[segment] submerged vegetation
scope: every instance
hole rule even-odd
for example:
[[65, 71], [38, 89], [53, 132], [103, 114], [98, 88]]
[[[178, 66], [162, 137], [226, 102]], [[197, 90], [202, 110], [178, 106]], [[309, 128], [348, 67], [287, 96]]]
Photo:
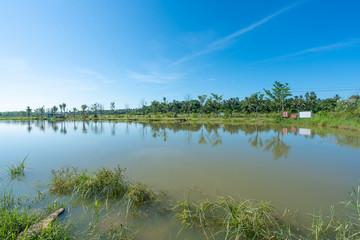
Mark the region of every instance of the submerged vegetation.
[[250, 201], [237, 201], [230, 197], [218, 197], [215, 201], [205, 200], [198, 203], [185, 201], [179, 201], [174, 204], [173, 209], [176, 218], [180, 220], [183, 226], [189, 228], [198, 228], [202, 229], [207, 239], [215, 239], [215, 235], [220, 235], [225, 236], [225, 239], [259, 239], [270, 238], [269, 233], [271, 233], [276, 225], [276, 221], [273, 216], [273, 209], [269, 203], [261, 201], [260, 202]]
[[24, 176], [25, 174], [26, 160], [28, 156], [27, 154], [24, 159], [20, 161], [21, 160], [19, 160], [13, 164], [12, 164], [6, 168], [6, 170], [9, 176], [13, 179]]
[[107, 197], [120, 197], [124, 195], [128, 188], [129, 184], [125, 177], [123, 173], [124, 170], [119, 167], [117, 167], [113, 170], [105, 168], [101, 168], [95, 171], [91, 172], [87, 170], [79, 170], [76, 168], [70, 167], [66, 167], [56, 171], [54, 169], [52, 172], [52, 179], [50, 185], [50, 191], [55, 194], [62, 195], [70, 194], [74, 194], [78, 197], [85, 198], [89, 198], [93, 197], [97, 199]]
[[[310, 214], [311, 218], [311, 223], [306, 225], [301, 224], [297, 221], [294, 221], [294, 215], [287, 210], [281, 215], [277, 213], [270, 203], [262, 201], [240, 200], [235, 200], [230, 197], [219, 197], [215, 200], [211, 201], [207, 199], [200, 201], [178, 201], [173, 204], [173, 213], [176, 219], [180, 220], [183, 228], [193, 228], [202, 230], [206, 239], [310, 239], [360, 239], [360, 186], [350, 193], [350, 200], [342, 204], [347, 215], [343, 218], [337, 217], [335, 213], [335, 207], [331, 205], [331, 216], [325, 216], [321, 214]], [[182, 228], [179, 233], [183, 230]]]
[[15, 198], [12, 194], [2, 193], [0, 197], [0, 239], [70, 239], [76, 239], [70, 235], [70, 225], [67, 223], [61, 223], [56, 221], [47, 228], [41, 230], [38, 234], [34, 235], [25, 233], [19, 238], [20, 233], [27, 230], [31, 225], [38, 222], [50, 213], [57, 209], [60, 205], [56, 203], [45, 205], [46, 207], [40, 210], [34, 211], [32, 210], [32, 206], [40, 202], [40, 199], [36, 199], [31, 201], [29, 199]]
[[135, 214], [139, 208], [148, 207], [162, 203], [160, 198], [164, 195], [160, 193], [156, 193], [146, 185], [138, 182], [132, 183], [124, 174], [124, 170], [118, 166], [112, 170], [105, 168], [100, 168], [94, 171], [82, 170], [71, 167], [66, 167], [56, 171], [52, 170], [52, 178], [50, 184], [50, 192], [57, 195], [70, 195], [76, 198], [87, 199], [95, 198], [97, 207], [98, 203], [98, 199], [103, 200], [107, 200], [118, 199], [125, 203], [126, 207], [126, 216], [131, 213]]
[[[210, 198], [205, 195], [204, 199], [192, 200], [188, 198], [182, 201], [171, 200], [163, 194], [153, 190], [146, 185], [138, 182], [134, 183], [127, 178], [123, 169], [118, 166], [112, 170], [105, 168], [101, 168], [91, 171], [68, 167], [52, 171], [52, 178], [49, 183], [49, 197], [60, 196], [71, 200], [60, 203], [56, 199], [49, 203], [45, 199], [45, 195], [41, 193], [38, 197], [32, 200], [28, 197], [15, 199], [13, 194], [3, 193], [0, 197], [0, 239], [17, 239], [19, 234], [61, 206], [66, 208], [70, 213], [67, 217], [55, 222], [35, 236], [24, 236], [20, 239], [143, 239], [136, 236], [144, 226], [138, 224], [145, 219], [151, 219], [155, 215], [147, 213], [156, 210], [165, 218], [172, 219], [177, 229], [176, 239], [187, 238], [187, 233], [192, 232], [202, 233], [203, 239], [360, 239], [360, 186], [351, 192], [349, 201], [343, 203], [341, 211], [345, 212], [345, 217], [338, 217], [336, 213], [337, 208], [331, 207], [331, 216], [325, 216], [321, 214], [311, 214], [311, 222], [299, 222], [294, 214], [287, 210], [282, 214], [268, 202], [262, 201], [236, 199], [229, 196], [219, 196]], [[83, 210], [83, 220], [71, 221], [71, 209], [77, 206], [80, 202]], [[85, 221], [86, 229], [72, 223]], [[113, 209], [124, 209], [117, 213]]]

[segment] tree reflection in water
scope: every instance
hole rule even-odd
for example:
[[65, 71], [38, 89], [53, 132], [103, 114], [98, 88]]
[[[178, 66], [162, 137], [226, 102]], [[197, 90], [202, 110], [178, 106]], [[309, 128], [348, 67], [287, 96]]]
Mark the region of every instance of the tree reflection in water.
[[[199, 137], [196, 142], [200, 145], [208, 145], [212, 147], [216, 147], [223, 144], [222, 137], [223, 134], [219, 132], [220, 130], [224, 133], [249, 135], [248, 141], [251, 146], [257, 149], [263, 149], [264, 152], [271, 151], [275, 160], [288, 157], [291, 146], [287, 145], [284, 141], [284, 134], [302, 135], [297, 127], [282, 128], [278, 126], [249, 124], [251, 125], [241, 124], [197, 123], [190, 123], [184, 122], [178, 123], [174, 122], [168, 123], [155, 122], [141, 123], [132, 122], [120, 123], [109, 122], [109, 127], [111, 135], [115, 137], [117, 124], [125, 124], [125, 134], [129, 134], [130, 129], [130, 125], [135, 125], [135, 128], [138, 128], [140, 136], [144, 139], [149, 133], [154, 138], [160, 138], [165, 142], [172, 136], [179, 132], [185, 133], [185, 139], [190, 145], [195, 135]], [[311, 130], [310, 135], [302, 137], [313, 139], [318, 135], [321, 141], [325, 141], [335, 143], [341, 147], [346, 147], [352, 149], [360, 149], [360, 134], [325, 128], [316, 128]], [[57, 132], [60, 128], [60, 133], [65, 135], [69, 129], [77, 130], [79, 122], [73, 121], [73, 125], [71, 128], [71, 122], [61, 121], [56, 122], [40, 120], [34, 121], [14, 121], [2, 121], [3, 124], [17, 124], [25, 126], [28, 133], [32, 132], [36, 128], [43, 132], [50, 130]], [[90, 131], [95, 134], [103, 134], [105, 130], [104, 122], [92, 121], [82, 121], [82, 133], [86, 134]], [[264, 140], [264, 134], [269, 137]], [[270, 133], [274, 130], [274, 134]], [[69, 128], [66, 127], [69, 123]]]

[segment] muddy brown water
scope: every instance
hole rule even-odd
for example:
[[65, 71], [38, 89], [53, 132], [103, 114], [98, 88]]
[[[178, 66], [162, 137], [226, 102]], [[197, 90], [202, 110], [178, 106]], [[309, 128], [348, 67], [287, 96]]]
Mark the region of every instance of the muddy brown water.
[[[0, 162], [2, 169], [16, 160], [21, 160], [29, 153], [27, 161], [26, 180], [13, 185], [15, 194], [31, 194], [31, 188], [35, 182], [49, 180], [51, 170], [69, 165], [81, 168], [94, 169], [101, 167], [113, 168], [118, 164], [125, 169], [130, 179], [145, 183], [155, 189], [168, 191], [170, 197], [183, 199], [190, 192], [194, 190], [212, 195], [228, 195], [245, 199], [268, 200], [278, 209], [282, 211], [285, 207], [304, 213], [311, 213], [348, 199], [348, 191], [360, 184], [360, 134], [320, 128], [306, 128], [259, 125], [201, 124], [174, 123], [72, 122], [32, 121], [27, 122], [13, 121], [0, 121]], [[157, 219], [155, 223], [162, 222], [156, 229], [149, 227], [148, 232], [156, 236], [168, 233], [169, 229], [162, 227], [168, 220]]]

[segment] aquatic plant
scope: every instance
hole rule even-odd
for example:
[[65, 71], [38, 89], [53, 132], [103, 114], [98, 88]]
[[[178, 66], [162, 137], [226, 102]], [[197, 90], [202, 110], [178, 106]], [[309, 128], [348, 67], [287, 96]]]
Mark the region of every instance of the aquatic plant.
[[207, 239], [212, 238], [219, 234], [224, 234], [226, 239], [236, 239], [245, 238], [260, 239], [267, 238], [269, 234], [277, 224], [275, 218], [272, 217], [273, 209], [269, 203], [261, 201], [235, 200], [230, 197], [218, 197], [214, 202], [207, 199], [199, 202], [190, 202], [187, 200], [174, 203], [173, 208], [174, 216], [181, 221], [183, 227], [192, 228], [202, 228]]
[[149, 189], [147, 185], [136, 182], [136, 183], [129, 185], [128, 188], [126, 195], [125, 193], [124, 200], [127, 202], [126, 207], [126, 215], [128, 215], [130, 210], [134, 211], [143, 207], [150, 207], [150, 205], [154, 203], [157, 198], [156, 197], [155, 193], [150, 189]]
[[[0, 239], [17, 239], [20, 233], [27, 230], [31, 225], [42, 220], [45, 216], [60, 206], [56, 203], [47, 205], [47, 207], [41, 211], [33, 211], [30, 204], [20, 198], [15, 199], [13, 195], [7, 193], [3, 193], [0, 197]], [[31, 236], [29, 234], [25, 234], [19, 239], [74, 239], [70, 232], [71, 228], [70, 224], [63, 222], [60, 224], [57, 220], [55, 222], [49, 225], [47, 229], [42, 229], [38, 234]], [[29, 202], [34, 203], [35, 199]]]
[[124, 195], [128, 188], [129, 183], [123, 173], [125, 171], [118, 166], [113, 170], [105, 168], [100, 168], [95, 171], [79, 170], [76, 168], [70, 167], [66, 167], [56, 171], [52, 169], [52, 178], [50, 184], [50, 192], [54, 194], [62, 195], [66, 195], [72, 193], [79, 197], [86, 198], [94, 197], [98, 199], [104, 197], [119, 197]]
[[6, 171], [7, 171], [11, 178], [12, 179], [16, 179], [14, 178], [20, 177], [25, 175], [25, 169], [26, 165], [25, 163], [28, 156], [28, 153], [23, 160], [15, 162], [15, 163], [7, 167]]

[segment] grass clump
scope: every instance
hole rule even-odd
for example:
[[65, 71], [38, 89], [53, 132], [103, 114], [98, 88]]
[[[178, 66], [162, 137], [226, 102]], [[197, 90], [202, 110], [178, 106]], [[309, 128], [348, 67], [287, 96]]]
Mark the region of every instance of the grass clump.
[[277, 224], [275, 219], [272, 217], [273, 209], [269, 203], [262, 201], [258, 202], [254, 201], [247, 201], [235, 200], [230, 197], [219, 197], [214, 201], [206, 200], [199, 202], [179, 201], [174, 204], [173, 209], [176, 218], [180, 220], [183, 226], [187, 228], [198, 228], [202, 229], [207, 239], [211, 238], [215, 238], [216, 235], [224, 235], [226, 239], [267, 239], [269, 235]]
[[133, 210], [139, 209], [143, 207], [149, 207], [154, 203], [155, 203], [157, 198], [155, 193], [150, 189], [149, 189], [147, 185], [137, 182], [128, 186], [127, 192], [124, 197], [124, 199], [127, 203], [126, 208], [126, 215], [128, 215], [130, 210], [135, 211]]
[[[73, 239], [73, 238], [70, 232], [70, 225], [63, 223], [60, 225], [58, 221], [56, 221], [48, 226], [46, 229], [42, 229], [39, 233], [35, 235], [31, 234], [26, 234], [19, 238], [20, 233], [30, 228], [31, 225], [40, 221], [46, 216], [60, 206], [57, 204], [49, 204], [46, 208], [39, 211], [35, 211], [31, 208], [31, 204], [28, 204], [21, 199], [22, 198], [15, 199], [13, 195], [4, 193], [0, 197], [0, 239]], [[31, 201], [32, 205], [35, 201]]]
[[28, 155], [26, 155], [24, 159], [22, 161], [18, 161], [8, 167], [7, 170], [8, 174], [10, 175], [11, 179], [13, 179], [24, 176], [25, 174], [25, 169], [26, 165], [25, 163]]
[[333, 205], [331, 208], [331, 212], [330, 216], [323, 216], [321, 213], [317, 215], [315, 214], [311, 214], [312, 219], [312, 223], [308, 230], [309, 231], [308, 238], [315, 239], [360, 239], [360, 186], [356, 187], [358, 188], [353, 188], [350, 194], [350, 200], [342, 204], [346, 213], [346, 217], [341, 219], [335, 216], [335, 208]]
[[61, 195], [66, 195], [72, 193], [82, 198], [88, 198], [93, 197], [97, 198], [108, 197], [118, 197], [122, 196], [127, 190], [129, 183], [123, 173], [125, 171], [118, 166], [113, 170], [105, 168], [100, 168], [95, 171], [79, 170], [76, 168], [70, 167], [66, 167], [56, 171], [52, 169], [52, 177], [50, 185], [50, 192], [54, 194]]

